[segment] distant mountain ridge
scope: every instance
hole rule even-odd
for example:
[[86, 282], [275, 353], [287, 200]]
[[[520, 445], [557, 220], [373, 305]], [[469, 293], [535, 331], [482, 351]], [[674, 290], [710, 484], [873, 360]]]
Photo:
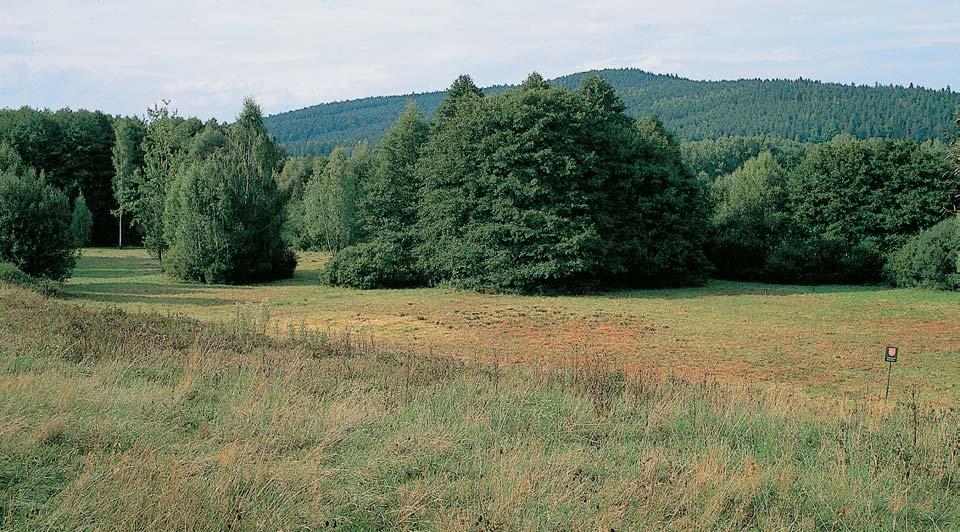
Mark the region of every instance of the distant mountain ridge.
[[[610, 82], [628, 107], [628, 113], [635, 117], [656, 115], [683, 140], [694, 140], [739, 135], [763, 135], [802, 141], [824, 141], [844, 132], [860, 138], [879, 137], [911, 138], [918, 140], [940, 139], [953, 131], [955, 114], [960, 103], [960, 93], [947, 89], [936, 90], [917, 87], [852, 85], [806, 80], [775, 80], [745, 79], [730, 81], [698, 81], [671, 75], [655, 74], [635, 69], [609, 69], [576, 73], [554, 79], [551, 83], [574, 90], [585, 77], [596, 75]], [[444, 91], [391, 96], [380, 96], [322, 104], [269, 116], [265, 121], [269, 130], [291, 155], [326, 154], [338, 145], [352, 145], [361, 140], [377, 142], [393, 123], [407, 101], [413, 99], [424, 114], [430, 118], [445, 95]], [[499, 92], [512, 86], [497, 86], [483, 90]]]

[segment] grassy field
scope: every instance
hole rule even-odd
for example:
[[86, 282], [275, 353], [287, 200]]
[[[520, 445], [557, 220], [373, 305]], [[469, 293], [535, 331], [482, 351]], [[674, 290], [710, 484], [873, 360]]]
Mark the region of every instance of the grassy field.
[[687, 379], [744, 383], [852, 398], [876, 397], [883, 392], [887, 369], [882, 360], [882, 347], [891, 344], [901, 347], [901, 361], [895, 365], [893, 397], [902, 398], [916, 388], [923, 399], [951, 403], [960, 400], [960, 293], [845, 286], [812, 287], [714, 282], [703, 288], [614, 292], [583, 296], [543, 297], [489, 295], [445, 289], [430, 289], [358, 291], [321, 285], [316, 278], [325, 257], [319, 254], [303, 254], [294, 280], [258, 286], [202, 286], [178, 283], [161, 274], [157, 263], [140, 250], [87, 249], [64, 293], [69, 300], [85, 305], [191, 316], [209, 323], [232, 321], [240, 306], [261, 305], [281, 331], [292, 327], [351, 334], [399, 349], [528, 366], [567, 364], [596, 357], [629, 375], [676, 375]]
[[[137, 271], [126, 277], [106, 266], [138, 263], [134, 255], [117, 259], [89, 251], [73, 296], [104, 299], [102, 304], [143, 305], [153, 299], [221, 321], [211, 326], [187, 319], [87, 308], [0, 284], [0, 528], [20, 530], [381, 530], [385, 529], [496, 530], [807, 530], [960, 529], [960, 410], [930, 405], [915, 397], [889, 404], [792, 394], [788, 391], [665, 379], [625, 377], [595, 358], [577, 364], [513, 367], [392, 353], [361, 342], [294, 329], [277, 334], [257, 308], [244, 308], [232, 319], [233, 298], [211, 306], [216, 289], [181, 287]], [[751, 298], [757, 302], [802, 296], [721, 295], [754, 287], [724, 285], [703, 290], [629, 298], [637, 312], [695, 310], [721, 298]], [[239, 289], [316, 298], [339, 294], [341, 301], [321, 312], [343, 312], [364, 294], [324, 290], [303, 279], [285, 286]], [[411, 312], [428, 312], [434, 299], [474, 298], [515, 308], [519, 301], [437, 291], [388, 293], [393, 304], [413, 297], [425, 302]], [[553, 308], [595, 307], [613, 296], [549, 300]], [[857, 294], [839, 289], [819, 298], [836, 298], [831, 312]], [[885, 294], [895, 302], [920, 295]]]

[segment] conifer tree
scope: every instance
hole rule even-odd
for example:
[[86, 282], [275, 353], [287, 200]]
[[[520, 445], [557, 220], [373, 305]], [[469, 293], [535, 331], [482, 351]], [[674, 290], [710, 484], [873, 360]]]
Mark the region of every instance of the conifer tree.
[[89, 243], [91, 232], [93, 228], [93, 215], [88, 207], [85, 197], [81, 191], [75, 200], [71, 216], [71, 230], [74, 240], [74, 247], [81, 248]]
[[264, 127], [260, 108], [248, 98], [237, 121], [223, 131], [217, 123], [209, 123], [193, 141], [187, 158], [171, 190], [171, 197], [167, 207], [167, 228], [166, 239], [170, 246], [168, 270], [183, 279], [207, 283], [236, 283], [284, 278], [292, 275], [296, 260], [283, 236], [285, 195], [279, 190], [275, 176], [283, 166], [283, 154]]
[[75, 235], [71, 229], [71, 212], [66, 195], [56, 187], [47, 183], [43, 175], [37, 175], [33, 169], [8, 169], [0, 170], [0, 262], [9, 262], [27, 274], [58, 280], [68, 277], [74, 266], [76, 258]]
[[413, 102], [409, 102], [393, 127], [389, 129], [383, 140], [377, 148], [370, 177], [363, 186], [363, 195], [359, 205], [365, 231], [371, 235], [389, 234], [396, 235], [410, 231], [416, 222], [418, 196], [420, 185], [416, 171], [416, 164], [422, 147], [429, 137], [429, 126]]

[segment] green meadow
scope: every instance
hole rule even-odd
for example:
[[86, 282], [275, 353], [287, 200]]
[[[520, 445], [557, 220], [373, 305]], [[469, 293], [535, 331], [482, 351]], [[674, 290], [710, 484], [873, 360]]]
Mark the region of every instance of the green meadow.
[[[260, 305], [209, 304], [217, 287], [192, 290], [134, 275], [124, 279], [108, 271], [109, 260], [89, 251], [66, 303], [0, 283], [0, 528], [22, 530], [81, 529], [116, 530], [320, 530], [325, 529], [550, 530], [723, 529], [799, 530], [956, 529], [960, 523], [960, 413], [908, 393], [888, 402], [815, 397], [778, 387], [755, 387], [649, 374], [630, 376], [597, 357], [583, 357], [566, 364], [498, 364], [395, 351], [366, 339], [294, 327], [277, 329]], [[144, 305], [152, 297], [171, 306], [152, 313], [127, 312], [117, 305]], [[677, 301], [714, 297], [731, 287], [709, 287]], [[207, 316], [203, 322], [166, 313], [174, 308]], [[320, 290], [302, 279], [276, 290]], [[95, 292], [114, 300], [77, 305]], [[122, 285], [136, 301], [124, 301], [115, 292]], [[452, 296], [437, 291], [393, 297]], [[838, 305], [856, 295], [840, 291]]]
[[303, 252], [293, 279], [268, 284], [235, 286], [186, 284], [162, 274], [158, 262], [141, 250], [87, 249], [62, 294], [67, 301], [89, 307], [186, 316], [210, 324], [233, 321], [240, 310], [269, 315], [271, 335], [293, 328], [348, 335], [396, 350], [521, 367], [562, 366], [597, 358], [610, 367], [632, 376], [680, 377], [689, 380], [731, 383], [861, 400], [876, 399], [884, 393], [887, 368], [882, 357], [886, 344], [901, 347], [900, 361], [894, 366], [892, 395], [901, 399], [915, 389], [924, 400], [951, 404], [960, 398], [960, 293], [858, 286], [797, 286], [712, 281], [704, 287], [666, 290], [641, 290], [554, 297], [496, 295], [441, 288], [386, 290], [357, 290], [320, 284], [317, 274], [329, 255]]

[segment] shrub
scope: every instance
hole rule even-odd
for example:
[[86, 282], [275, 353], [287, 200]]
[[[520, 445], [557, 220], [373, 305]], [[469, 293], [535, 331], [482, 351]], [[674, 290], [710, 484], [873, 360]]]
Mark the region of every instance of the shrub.
[[423, 283], [414, 261], [410, 248], [397, 241], [384, 238], [344, 248], [333, 257], [326, 267], [321, 278], [329, 284], [363, 289], [382, 288], [396, 288], [413, 286]]
[[873, 283], [880, 281], [883, 258], [877, 251], [863, 244], [850, 244], [841, 239], [814, 235], [797, 234], [786, 238], [774, 248], [765, 265], [765, 279], [774, 282], [805, 284], [818, 284], [837, 283], [850, 284]]
[[14, 265], [6, 262], [0, 262], [0, 281], [30, 289], [45, 295], [54, 295], [59, 292], [60, 287], [60, 283], [52, 280], [40, 278], [34, 278], [25, 273]]
[[8, 262], [29, 275], [61, 280], [67, 277], [73, 269], [76, 259], [75, 241], [71, 228], [71, 212], [67, 197], [57, 188], [47, 184], [43, 176], [38, 176], [32, 169], [20, 172], [8, 170], [0, 174], [0, 261]]
[[958, 256], [960, 250], [960, 224], [955, 217], [951, 217], [909, 239], [904, 245], [891, 255], [885, 270], [888, 280], [895, 285], [903, 287], [915, 286], [945, 290], [960, 290], [960, 271], [958, 271]]

